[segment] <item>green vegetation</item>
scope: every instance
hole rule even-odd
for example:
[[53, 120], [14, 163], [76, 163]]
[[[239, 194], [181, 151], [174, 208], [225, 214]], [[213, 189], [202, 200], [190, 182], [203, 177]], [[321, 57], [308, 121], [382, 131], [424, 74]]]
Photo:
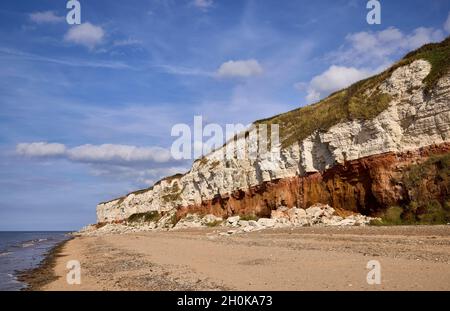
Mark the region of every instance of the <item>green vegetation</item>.
[[394, 207], [389, 207], [384, 213], [381, 218], [381, 220], [375, 220], [371, 222], [371, 225], [401, 225], [404, 223], [401, 217], [401, 216], [403, 212], [403, 208], [396, 206], [392, 206]]
[[211, 227], [216, 227], [220, 225], [223, 221], [219, 220], [217, 220], [210, 222], [206, 223], [206, 226]]
[[248, 221], [252, 220], [256, 221], [260, 218], [258, 216], [251, 214], [247, 214], [249, 215], [240, 215], [240, 220]]
[[102, 223], [97, 223], [94, 225], [96, 229], [99, 229], [103, 227], [108, 223], [106, 222], [100, 222]]
[[149, 211], [151, 212], [138, 213], [132, 214], [132, 215], [128, 217], [127, 221], [131, 223], [140, 222], [156, 222], [161, 218], [161, 214], [157, 211]]
[[170, 183], [174, 180], [181, 178], [184, 174], [178, 173], [179, 174], [175, 174], [164, 178], [158, 181], [153, 185], [155, 186], [161, 184], [162, 181], [167, 181], [165, 182]]
[[408, 194], [409, 198], [408, 203], [401, 207], [396, 206], [388, 208], [381, 216], [381, 222], [376, 221], [372, 224], [379, 225], [423, 224], [444, 224], [450, 222], [450, 153], [431, 157], [424, 162], [411, 166], [403, 175], [401, 181]]
[[443, 184], [450, 185], [450, 153], [445, 153], [447, 154], [433, 156], [424, 162], [410, 167], [404, 175], [402, 180], [404, 183], [407, 189], [414, 189], [418, 188], [423, 181], [431, 175], [435, 175], [435, 178]]
[[440, 43], [426, 45], [407, 55], [389, 69], [375, 76], [358, 82], [345, 89], [332, 94], [320, 102], [266, 119], [256, 121], [255, 124], [267, 124], [270, 129], [270, 124], [279, 124], [280, 128], [280, 139], [283, 147], [286, 147], [297, 141], [303, 140], [317, 130], [324, 131], [341, 122], [359, 119], [367, 120], [372, 119], [387, 108], [391, 99], [389, 95], [381, 93], [378, 89], [378, 86], [391, 75], [394, 70], [402, 66], [407, 65], [418, 59], [425, 59], [431, 63], [432, 69], [429, 75], [424, 79], [425, 87], [425, 91], [428, 92], [432, 89], [440, 78], [450, 70], [450, 37]]
[[432, 200], [427, 204], [422, 205], [420, 209], [417, 209], [417, 204], [413, 202], [403, 208], [396, 206], [388, 208], [381, 216], [381, 220], [375, 220], [371, 222], [371, 225], [429, 225], [446, 224], [450, 222], [450, 201], [447, 201], [443, 204], [436, 200]]
[[163, 201], [164, 202], [170, 202], [178, 200], [181, 198], [181, 191], [177, 182], [176, 181], [168, 191], [169, 192], [165, 194], [161, 197]]
[[212, 168], [210, 169], [213, 169], [217, 167], [219, 164], [220, 166], [220, 161], [216, 161], [218, 160], [212, 162], [210, 167]]
[[258, 124], [265, 123], [268, 127], [272, 124], [278, 124], [280, 129], [280, 139], [283, 147], [287, 147], [296, 141], [303, 140], [317, 130], [324, 131], [341, 122], [357, 119], [370, 119], [375, 117], [387, 108], [391, 99], [389, 95], [377, 91], [367, 94], [366, 91], [376, 87], [382, 78], [377, 76], [373, 78], [361, 81], [353, 85], [346, 89], [333, 94], [327, 98], [315, 104], [304, 107], [267, 119], [255, 122]]
[[176, 214], [176, 213], [172, 215], [170, 219], [170, 224], [171, 222], [172, 226], [175, 226], [178, 222], [179, 220]]
[[433, 88], [441, 77], [450, 71], [450, 36], [447, 39], [440, 43], [434, 43], [425, 45], [418, 49], [406, 55], [404, 59], [408, 62], [411, 62], [418, 59], [424, 59], [430, 62], [432, 66], [431, 72], [429, 74], [424, 80], [426, 86], [424, 91], [428, 92], [433, 89]]
[[197, 163], [198, 162], [200, 167], [204, 167], [207, 163], [208, 165], [208, 160], [205, 156], [201, 156], [201, 157], [194, 160], [194, 163]]

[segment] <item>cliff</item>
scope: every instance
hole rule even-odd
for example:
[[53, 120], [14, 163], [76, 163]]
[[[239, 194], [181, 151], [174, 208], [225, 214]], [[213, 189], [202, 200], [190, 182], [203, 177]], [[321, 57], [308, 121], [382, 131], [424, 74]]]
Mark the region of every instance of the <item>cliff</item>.
[[[211, 214], [223, 217], [234, 215], [248, 215], [269, 216], [278, 206], [307, 208], [315, 203], [329, 204], [337, 209], [353, 211], [368, 215], [378, 215], [391, 206], [401, 206], [403, 214], [415, 218], [426, 212], [430, 204], [441, 209], [450, 209], [449, 198], [450, 106], [450, 38], [441, 43], [427, 45], [409, 54], [385, 72], [357, 83], [344, 90], [335, 93], [318, 103], [266, 119], [257, 121], [253, 124], [280, 124], [280, 156], [274, 158], [269, 154], [262, 154], [253, 159], [224, 159], [220, 156], [227, 145], [194, 162], [190, 172], [165, 178], [150, 188], [131, 193], [121, 198], [98, 204], [97, 209], [97, 219], [99, 223], [125, 220], [134, 214], [152, 211], [163, 212], [176, 209], [178, 219], [188, 213]], [[240, 135], [235, 148], [250, 147], [249, 135]]]

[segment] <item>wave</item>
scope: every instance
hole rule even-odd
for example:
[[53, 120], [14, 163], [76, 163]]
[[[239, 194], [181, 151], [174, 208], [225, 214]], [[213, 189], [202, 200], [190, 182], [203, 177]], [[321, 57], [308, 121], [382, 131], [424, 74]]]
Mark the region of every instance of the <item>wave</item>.
[[0, 257], [7, 256], [13, 253], [11, 252], [6, 252], [8, 251], [4, 252], [0, 252]]
[[31, 247], [29, 246], [34, 246], [35, 244], [47, 241], [49, 241], [49, 239], [47, 238], [38, 238], [40, 239], [35, 239], [23, 242], [21, 245], [22, 248]]

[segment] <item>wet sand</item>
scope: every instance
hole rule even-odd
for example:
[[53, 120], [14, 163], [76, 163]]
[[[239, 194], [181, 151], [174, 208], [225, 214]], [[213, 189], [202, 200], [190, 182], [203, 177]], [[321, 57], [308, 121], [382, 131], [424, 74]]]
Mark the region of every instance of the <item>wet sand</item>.
[[[27, 280], [33, 290], [450, 290], [450, 226], [408, 226], [404, 227], [390, 227], [304, 228], [268, 230], [230, 236], [219, 236], [216, 229], [203, 229], [180, 231], [139, 233], [93, 237], [77, 237], [63, 244], [51, 264], [31, 272]], [[78, 260], [81, 265], [81, 285], [69, 285], [66, 281], [66, 263], [70, 260]], [[369, 285], [366, 280], [369, 271], [366, 267], [369, 260], [377, 260], [381, 265], [381, 284]]]

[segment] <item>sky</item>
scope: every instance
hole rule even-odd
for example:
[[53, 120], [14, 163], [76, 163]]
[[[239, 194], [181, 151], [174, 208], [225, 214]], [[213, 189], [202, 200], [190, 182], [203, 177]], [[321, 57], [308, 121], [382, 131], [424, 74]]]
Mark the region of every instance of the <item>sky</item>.
[[204, 123], [240, 123], [245, 124], [315, 102], [332, 92], [384, 69], [410, 51], [426, 43], [441, 41], [450, 34], [450, 0], [381, 1], [381, 25], [368, 25], [366, 0], [305, 1], [253, 0], [169, 0], [125, 1], [81, 0], [81, 25], [69, 25], [66, 20], [66, 1], [24, 0], [2, 0], [0, 9], [0, 230], [76, 230], [96, 220], [95, 209], [96, 204], [151, 185], [164, 176], [187, 171], [192, 163], [188, 160], [176, 160], [171, 157], [170, 148], [175, 138], [171, 136], [171, 128], [178, 123], [192, 124], [195, 115], [202, 115]]

